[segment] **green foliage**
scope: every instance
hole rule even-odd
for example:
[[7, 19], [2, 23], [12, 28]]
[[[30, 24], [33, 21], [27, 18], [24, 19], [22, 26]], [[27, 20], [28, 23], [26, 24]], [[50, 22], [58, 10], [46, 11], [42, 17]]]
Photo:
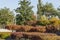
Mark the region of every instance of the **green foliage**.
[[21, 13], [19, 14], [17, 14], [16, 19], [16, 23], [21, 25], [25, 23], [24, 22], [28, 21], [33, 20], [32, 14], [33, 15], [34, 15], [34, 11], [33, 13], [32, 8], [34, 7], [29, 5], [32, 3], [27, 0], [22, 0], [24, 1], [21, 0], [19, 3], [20, 6], [15, 10], [17, 13]]
[[60, 15], [58, 11], [59, 10], [56, 10], [52, 4], [53, 3], [49, 3], [47, 2], [44, 6], [41, 1], [41, 0], [40, 1], [40, 3], [39, 0], [38, 1], [39, 3], [38, 4], [37, 9], [38, 7], [37, 16], [37, 17], [39, 20], [41, 15], [45, 15], [49, 17], [50, 16], [54, 16], [52, 15], [56, 16], [56, 15], [60, 17], [59, 15]]
[[56, 16], [58, 12], [57, 11], [53, 6], [52, 3], [47, 3], [43, 6], [43, 10], [45, 14], [45, 15], [49, 16], [50, 15], [55, 15]]
[[37, 19], [39, 20], [41, 15], [43, 14], [42, 9], [43, 11], [43, 5], [41, 1], [42, 0], [38, 0], [37, 11]]
[[13, 23], [13, 19], [14, 17], [13, 12], [9, 10], [9, 9], [5, 7], [5, 8], [0, 9], [0, 24], [2, 25], [3, 24], [7, 25], [8, 24], [12, 24]]
[[9, 37], [10, 35], [10, 33], [0, 33], [0, 37], [1, 39], [5, 39]]
[[21, 15], [17, 14], [19, 15], [16, 15], [16, 24], [20, 25], [19, 24], [21, 25], [24, 24], [24, 21]]
[[51, 23], [49, 22], [48, 18], [44, 15], [40, 17], [40, 21], [37, 23], [40, 25], [47, 25]]
[[58, 9], [57, 7], [58, 13], [57, 12], [58, 15], [60, 19], [60, 6]]
[[55, 17], [51, 17], [53, 18], [50, 18], [50, 24], [54, 26], [57, 30], [60, 30], [60, 19]]
[[[52, 24], [49, 18], [46, 18], [50, 16], [58, 16], [59, 17], [60, 14], [59, 13], [58, 10], [55, 9], [54, 6], [52, 5], [52, 3], [47, 3], [45, 5], [42, 4], [41, 0], [38, 0], [38, 5], [37, 5], [38, 11], [37, 11], [37, 21], [39, 22], [37, 24], [39, 24], [39, 25], [48, 25], [48, 24]], [[59, 20], [56, 20], [56, 21], [55, 20], [52, 20], [55, 21], [54, 23], [54, 25], [58, 25], [59, 23], [58, 22], [59, 22]], [[46, 15], [46, 17], [45, 16], [44, 17], [42, 15]], [[39, 19], [39, 20], [38, 19]], [[49, 19], [49, 20], [48, 19]], [[57, 21], [57, 22], [56, 22]]]
[[50, 18], [51, 25], [52, 23], [54, 26], [58, 26], [60, 24], [59, 20], [60, 22], [59, 18], [57, 18], [53, 16], [53, 17]]
[[1, 38], [4, 39], [9, 37], [9, 35], [7, 34], [1, 34]]

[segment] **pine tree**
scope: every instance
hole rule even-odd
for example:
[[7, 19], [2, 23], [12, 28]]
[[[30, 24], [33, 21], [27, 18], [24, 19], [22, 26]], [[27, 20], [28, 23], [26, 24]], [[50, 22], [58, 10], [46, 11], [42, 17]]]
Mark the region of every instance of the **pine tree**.
[[34, 16], [33, 12], [34, 13], [32, 10], [33, 6], [30, 6], [31, 2], [28, 0], [20, 0], [19, 3], [19, 7], [15, 10], [18, 14], [19, 13], [17, 17], [16, 15], [16, 23], [21, 25], [25, 23], [23, 22], [29, 21], [33, 19], [32, 16], [33, 14]]

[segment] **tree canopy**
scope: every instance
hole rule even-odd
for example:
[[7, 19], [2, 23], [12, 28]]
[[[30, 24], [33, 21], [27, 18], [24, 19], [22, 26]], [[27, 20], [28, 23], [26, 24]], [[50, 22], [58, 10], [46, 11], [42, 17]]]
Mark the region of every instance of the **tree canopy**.
[[33, 20], [32, 14], [33, 16], [34, 14], [34, 12], [32, 10], [33, 6], [30, 6], [31, 2], [27, 0], [22, 0], [24, 1], [20, 0], [19, 2], [19, 6], [15, 11], [20, 14], [17, 14], [16, 19], [16, 23], [19, 24], [23, 24], [27, 21]]
[[9, 10], [11, 9], [4, 7], [6, 8], [1, 8], [0, 11], [0, 24], [6, 24], [4, 25], [11, 24], [13, 23], [13, 20], [14, 16], [12, 11]]

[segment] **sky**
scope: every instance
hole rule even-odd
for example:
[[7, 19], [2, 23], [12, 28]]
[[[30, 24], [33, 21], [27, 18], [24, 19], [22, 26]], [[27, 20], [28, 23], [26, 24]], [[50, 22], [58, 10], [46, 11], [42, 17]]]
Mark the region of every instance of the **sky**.
[[[3, 7], [11, 8], [9, 9], [14, 11], [14, 8], [15, 10], [18, 6], [19, 0], [0, 0], [0, 8], [5, 8]], [[42, 0], [43, 4], [47, 3], [45, 2], [52, 3], [55, 8], [59, 7], [60, 5], [60, 0]], [[31, 1], [31, 5], [35, 6], [34, 7], [33, 10], [36, 14], [37, 10], [37, 6], [38, 0], [29, 0]]]

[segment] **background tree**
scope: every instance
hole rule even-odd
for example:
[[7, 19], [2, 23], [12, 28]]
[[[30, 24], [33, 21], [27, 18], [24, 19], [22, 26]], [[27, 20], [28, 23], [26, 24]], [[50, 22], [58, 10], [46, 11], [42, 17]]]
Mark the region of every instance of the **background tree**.
[[0, 25], [5, 25], [12, 24], [13, 23], [13, 19], [14, 17], [13, 12], [9, 10], [9, 9], [5, 7], [5, 8], [0, 9]]
[[[38, 23], [36, 24], [43, 25], [50, 24], [49, 19], [49, 18], [55, 16], [53, 17], [58, 16], [59, 16], [58, 10], [55, 8], [54, 7], [52, 3], [48, 3], [48, 1], [44, 6], [44, 3], [43, 5], [41, 1], [43, 0], [38, 0], [38, 2], [37, 9], [38, 7], [37, 11], [38, 9], [37, 13], [37, 17], [38, 21], [37, 19]], [[42, 15], [47, 15], [45, 16]], [[46, 20], [45, 21], [45, 19], [46, 19]]]
[[44, 13], [42, 11], [43, 7], [42, 9], [43, 4], [42, 4], [41, 0], [38, 0], [37, 11], [37, 19], [39, 20], [41, 15]]
[[45, 15], [49, 17], [50, 16], [58, 16], [58, 10], [57, 12], [56, 8], [53, 8], [55, 7], [51, 4], [53, 3], [48, 3], [48, 1], [45, 5], [43, 4], [42, 4], [41, 0], [38, 0], [38, 2], [37, 9], [38, 7], [37, 11], [38, 9], [37, 14], [37, 19], [40, 19], [40, 16]]
[[60, 17], [60, 7], [56, 9], [58, 10], [58, 12], [58, 14], [57, 12], [59, 19]]
[[32, 14], [33, 16], [34, 14], [34, 12], [32, 10], [33, 6], [30, 6], [31, 2], [28, 0], [20, 0], [19, 2], [19, 6], [15, 11], [20, 14], [17, 14], [16, 19], [16, 24], [22, 25], [27, 21], [33, 20]]
[[57, 11], [53, 6], [52, 3], [46, 3], [43, 7], [43, 11], [46, 16], [52, 16], [52, 15], [56, 16], [58, 12]]

